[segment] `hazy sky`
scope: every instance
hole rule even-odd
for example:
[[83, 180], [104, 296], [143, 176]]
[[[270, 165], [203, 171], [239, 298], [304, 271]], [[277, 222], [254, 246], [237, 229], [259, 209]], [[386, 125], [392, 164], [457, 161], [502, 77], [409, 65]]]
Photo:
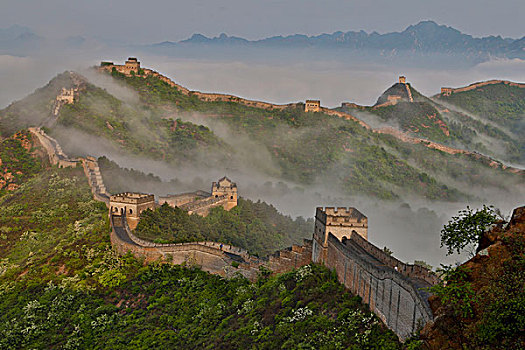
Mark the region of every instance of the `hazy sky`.
[[0, 13], [0, 28], [16, 24], [28, 26], [45, 36], [54, 37], [58, 36], [83, 35], [96, 37], [105, 36], [126, 43], [142, 43], [184, 39], [196, 32], [208, 35], [216, 35], [223, 32], [252, 39], [275, 35], [296, 33], [315, 34], [326, 32], [358, 30], [385, 32], [392, 31], [401, 31], [411, 24], [428, 19], [451, 26], [474, 36], [498, 35], [517, 38], [525, 35], [525, 0], [519, 0], [345, 0], [194, 0], [190, 1], [172, 0], [127, 1], [89, 0], [1, 0]]

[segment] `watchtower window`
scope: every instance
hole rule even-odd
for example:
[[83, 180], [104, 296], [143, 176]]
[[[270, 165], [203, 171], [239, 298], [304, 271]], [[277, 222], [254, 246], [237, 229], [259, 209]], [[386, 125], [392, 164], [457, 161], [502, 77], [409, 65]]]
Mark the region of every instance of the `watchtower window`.
[[132, 214], [133, 213], [132, 209], [129, 209], [129, 214]]
[[230, 196], [230, 199], [233, 199], [233, 196]]

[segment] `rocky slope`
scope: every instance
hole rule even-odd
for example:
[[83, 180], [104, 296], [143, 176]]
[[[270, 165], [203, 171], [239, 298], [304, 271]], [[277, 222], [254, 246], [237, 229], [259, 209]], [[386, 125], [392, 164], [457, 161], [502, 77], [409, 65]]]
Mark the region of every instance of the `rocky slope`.
[[[426, 325], [422, 332], [422, 339], [426, 349], [523, 349], [525, 345], [525, 336], [523, 332], [525, 324], [525, 206], [514, 210], [511, 220], [507, 225], [499, 224], [483, 236], [475, 256], [460, 266], [464, 273], [448, 283], [455, 288], [455, 293], [460, 299], [459, 304], [443, 303], [435, 296], [430, 299], [435, 316], [434, 322]], [[461, 314], [457, 311], [468, 303], [472, 304], [472, 312]]]
[[8, 192], [16, 189], [26, 181], [40, 171], [47, 162], [45, 154], [38, 143], [27, 130], [17, 133], [5, 139], [0, 141], [0, 196]]

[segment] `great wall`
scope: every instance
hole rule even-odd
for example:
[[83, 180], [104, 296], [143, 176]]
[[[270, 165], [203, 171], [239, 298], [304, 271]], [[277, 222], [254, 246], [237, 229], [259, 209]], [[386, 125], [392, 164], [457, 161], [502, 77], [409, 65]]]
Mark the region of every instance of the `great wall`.
[[[278, 105], [260, 101], [250, 100], [227, 94], [211, 93], [205, 93], [197, 91], [192, 91], [176, 83], [169, 78], [151, 69], [141, 67], [138, 59], [130, 56], [124, 65], [114, 64], [114, 62], [102, 62], [97, 69], [101, 72], [112, 72], [113, 70], [129, 76], [133, 75], [145, 78], [149, 76], [153, 76], [173, 87], [183, 94], [189, 96], [194, 96], [203, 101], [210, 102], [233, 102], [245, 105], [251, 107], [269, 110], [280, 110], [301, 105], [301, 103], [291, 103], [283, 105]], [[515, 173], [520, 173], [525, 171], [520, 169], [508, 166], [488, 156], [479, 153], [444, 145], [391, 128], [374, 129], [369, 125], [360, 119], [348, 113], [324, 107], [322, 107], [319, 100], [305, 100], [304, 107], [306, 112], [318, 112], [356, 122], [366, 129], [378, 134], [388, 134], [404, 142], [414, 144], [420, 144], [426, 147], [450, 154], [463, 154], [478, 160], [481, 160], [493, 168], [500, 168], [507, 171]], [[489, 84], [504, 83], [513, 86], [525, 87], [525, 84], [520, 84], [507, 81], [497, 80], [487, 81], [489, 82], [476, 83], [464, 88], [454, 89], [456, 91], [464, 91]], [[404, 85], [406, 89], [409, 102], [413, 102], [413, 96], [409, 85], [406, 81], [406, 77], [400, 75], [399, 83]], [[365, 107], [350, 103], [343, 102], [341, 106], [361, 109]], [[392, 99], [383, 105], [395, 105], [402, 97]]]
[[[390, 256], [368, 241], [368, 219], [355, 208], [317, 208], [313, 240], [305, 240], [303, 246], [295, 245], [263, 258], [252, 256], [245, 249], [217, 242], [200, 242], [165, 244], [154, 243], [135, 236], [129, 225], [136, 226], [143, 210], [153, 209], [159, 205], [151, 194], [129, 193], [111, 195], [106, 191], [97, 161], [94, 157], [72, 159], [66, 156], [57, 141], [38, 128], [29, 128], [35, 139], [44, 148], [52, 165], [59, 167], [75, 167], [81, 163], [95, 200], [104, 202], [108, 208], [111, 227], [110, 239], [113, 248], [120, 254], [130, 253], [146, 262], [159, 262], [197, 266], [207, 272], [228, 278], [239, 274], [252, 281], [257, 279], [262, 269], [274, 274], [287, 272], [312, 263], [320, 263], [335, 271], [340, 282], [363, 300], [378, 317], [404, 341], [424, 324], [434, 319], [429, 305], [427, 288], [440, 281], [434, 273], [421, 266], [406, 264]], [[237, 186], [225, 177], [212, 184], [212, 194], [202, 191], [162, 197], [163, 202], [173, 205], [178, 204], [183, 207], [188, 204], [208, 201], [213, 205], [220, 202], [227, 210], [232, 208], [237, 200]], [[190, 205], [185, 208], [202, 216], [207, 212], [199, 212]]]
[[[389, 255], [368, 241], [368, 219], [355, 208], [316, 208], [313, 240], [305, 240], [303, 246], [295, 245], [263, 258], [253, 256], [241, 248], [217, 242], [198, 242], [171, 244], [161, 244], [148, 241], [135, 236], [132, 231], [140, 219], [140, 213], [146, 209], [153, 209], [164, 203], [182, 208], [191, 214], [206, 215], [211, 208], [219, 205], [228, 210], [237, 205], [237, 186], [225, 177], [212, 184], [211, 192], [200, 191], [159, 197], [156, 203], [153, 195], [130, 193], [111, 195], [107, 192], [96, 157], [70, 158], [65, 154], [56, 140], [49, 136], [41, 128], [29, 128], [34, 140], [46, 151], [51, 165], [59, 167], [75, 167], [81, 164], [95, 200], [104, 202], [108, 208], [111, 226], [110, 243], [119, 254], [131, 253], [146, 263], [156, 261], [200, 267], [202, 270], [228, 278], [239, 274], [254, 282], [263, 268], [272, 273], [283, 273], [313, 263], [322, 264], [335, 271], [338, 279], [344, 286], [362, 299], [379, 318], [403, 340], [418, 330], [423, 325], [434, 320], [428, 301], [428, 287], [440, 282], [434, 273], [421, 266], [406, 264]], [[281, 109], [299, 104], [278, 105], [248, 100], [225, 94], [209, 94], [191, 91], [176, 84], [168, 78], [152, 70], [144, 69], [143, 74], [156, 76], [185, 94], [195, 96], [206, 101], [227, 101], [240, 103], [256, 108]], [[507, 168], [500, 163], [479, 154], [449, 147], [426, 140], [409, 136], [397, 130], [384, 129], [372, 131], [392, 135], [405, 142], [423, 144], [428, 147], [452, 154], [462, 153], [489, 160], [491, 166]], [[368, 125], [349, 114], [321, 107], [318, 100], [308, 100], [304, 108], [311, 112], [320, 112], [359, 122], [363, 127], [372, 130]], [[53, 108], [53, 116], [58, 105], [75, 102], [79, 89], [67, 90], [62, 89]], [[102, 71], [117, 67], [122, 73], [130, 74], [130, 67], [109, 65], [102, 65]], [[138, 61], [130, 64], [138, 71]]]
[[490, 80], [482, 82], [474, 83], [464, 87], [459, 88], [441, 87], [441, 93], [435, 96], [438, 98], [442, 96], [449, 96], [453, 93], [457, 93], [470, 91], [475, 89], [489, 85], [502, 84], [521, 88], [525, 88], [525, 84], [517, 83], [505, 80]]

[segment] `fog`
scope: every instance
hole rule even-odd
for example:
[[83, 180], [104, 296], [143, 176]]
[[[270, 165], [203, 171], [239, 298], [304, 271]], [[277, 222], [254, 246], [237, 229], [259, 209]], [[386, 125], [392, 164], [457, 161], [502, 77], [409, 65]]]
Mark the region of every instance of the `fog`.
[[[242, 97], [281, 104], [309, 99], [320, 99], [323, 106], [332, 107], [340, 106], [341, 102], [352, 102], [364, 105], [373, 105], [381, 93], [397, 81], [398, 75], [405, 75], [414, 88], [427, 96], [438, 94], [442, 86], [460, 87], [478, 81], [493, 79], [503, 79], [520, 82], [525, 81], [525, 61], [517, 59], [513, 60], [495, 60], [464, 69], [434, 69], [432, 65], [417, 68], [404, 65], [369, 63], [340, 60], [335, 57], [328, 60], [317, 60], [302, 56], [296, 57], [292, 55], [279, 57], [271, 56], [265, 61], [265, 56], [247, 57], [244, 61], [237, 56], [226, 56], [216, 61], [197, 56], [190, 58], [167, 56], [161, 56], [145, 53], [138, 57], [143, 66], [154, 69], [170, 77], [178, 83], [193, 90], [212, 92], [227, 93]], [[6, 55], [0, 55], [0, 107], [4, 107], [14, 100], [20, 99], [48, 81], [55, 75], [66, 70], [82, 70], [89, 66], [97, 65], [103, 60], [122, 62], [128, 57], [137, 54], [121, 48], [99, 48], [92, 51], [75, 51], [65, 56], [47, 55], [36, 57], [17, 57]]]
[[[195, 114], [184, 114], [177, 117], [210, 127], [217, 136], [239, 151], [233, 157], [234, 167], [212, 168], [186, 164], [178, 167], [158, 161], [127, 154], [111, 143], [72, 129], [55, 129], [65, 150], [77, 154], [104, 155], [122, 166], [157, 175], [165, 181], [176, 179], [172, 193], [198, 189], [207, 190], [212, 181], [226, 175], [238, 184], [240, 195], [255, 200], [261, 199], [270, 203], [287, 215], [312, 217], [317, 206], [355, 206], [369, 217], [369, 239], [379, 247], [388, 246], [395, 256], [405, 261], [424, 260], [436, 267], [441, 262], [453, 263], [459, 257], [445, 257], [444, 251], [439, 249], [439, 230], [449, 218], [467, 205], [480, 206], [479, 200], [468, 203], [439, 203], [405, 198], [405, 206], [401, 202], [389, 203], [356, 196], [344, 196], [334, 189], [323, 185], [326, 179], [320, 178], [314, 185], [306, 186], [282, 180], [279, 168], [266, 149], [246, 136], [233, 133], [227, 126]], [[389, 65], [347, 61], [334, 58], [322, 61], [300, 57], [281, 56], [266, 60], [262, 59], [223, 57], [219, 60], [155, 55], [145, 53], [138, 57], [143, 66], [157, 70], [190, 89], [203, 91], [227, 93], [247, 98], [276, 103], [289, 103], [313, 98], [321, 100], [323, 106], [336, 107], [344, 101], [367, 105], [373, 105], [380, 94], [398, 80], [398, 75], [405, 75], [414, 88], [427, 96], [438, 93], [441, 86], [464, 86], [476, 81], [492, 79], [504, 79], [525, 82], [525, 60], [494, 60], [466, 69], [458, 70]], [[92, 50], [78, 50], [57, 56], [50, 52], [37, 57], [0, 56], [0, 107], [4, 107], [15, 100], [20, 99], [45, 84], [58, 73], [67, 70], [77, 70], [94, 83], [130, 105], [136, 103], [137, 93], [115, 83], [110, 79], [86, 71], [86, 67], [97, 65], [102, 60], [121, 62], [136, 54], [119, 48], [97, 47]], [[523, 191], [510, 194], [501, 189], [478, 187], [458, 182], [458, 186], [482, 199], [488, 198], [506, 213], [523, 202]], [[365, 114], [358, 114], [375, 127], [381, 127], [385, 124]], [[133, 125], [137, 132], [149, 132], [140, 125]], [[279, 130], [286, 138], [287, 130]]]

